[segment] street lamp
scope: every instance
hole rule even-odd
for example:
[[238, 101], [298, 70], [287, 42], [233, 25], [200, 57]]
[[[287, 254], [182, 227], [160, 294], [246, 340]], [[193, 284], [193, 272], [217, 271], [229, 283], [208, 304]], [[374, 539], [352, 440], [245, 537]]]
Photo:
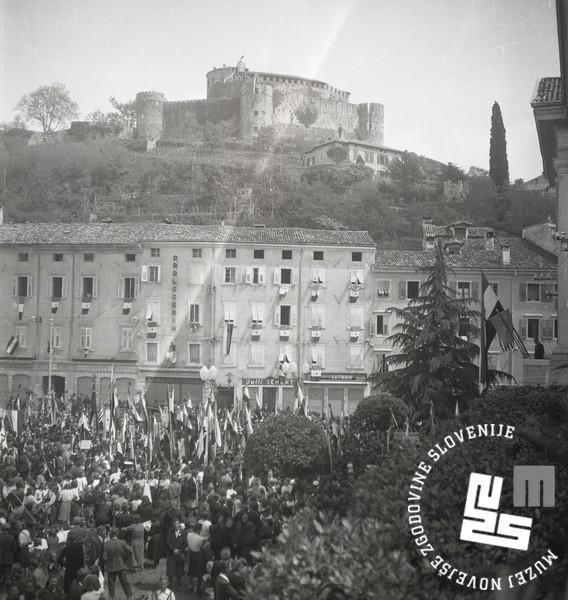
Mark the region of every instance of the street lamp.
[[49, 342], [48, 347], [49, 355], [48, 378], [48, 397], [51, 398], [52, 382], [52, 367], [53, 345], [53, 333], [54, 319], [50, 317], [49, 322]]
[[217, 369], [214, 364], [209, 367], [202, 366], [199, 372], [200, 378], [204, 383], [205, 387], [207, 391], [207, 397], [209, 400], [211, 396], [214, 389], [217, 376]]

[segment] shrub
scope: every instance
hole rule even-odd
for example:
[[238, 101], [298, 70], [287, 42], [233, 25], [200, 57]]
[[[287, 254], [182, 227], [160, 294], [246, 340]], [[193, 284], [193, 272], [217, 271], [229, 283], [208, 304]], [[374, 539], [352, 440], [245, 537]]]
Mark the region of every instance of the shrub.
[[248, 440], [244, 456], [244, 465], [247, 472], [259, 475], [271, 468], [282, 476], [295, 476], [306, 475], [315, 472], [325, 464], [326, 440], [321, 426], [302, 416], [282, 413], [260, 423]]

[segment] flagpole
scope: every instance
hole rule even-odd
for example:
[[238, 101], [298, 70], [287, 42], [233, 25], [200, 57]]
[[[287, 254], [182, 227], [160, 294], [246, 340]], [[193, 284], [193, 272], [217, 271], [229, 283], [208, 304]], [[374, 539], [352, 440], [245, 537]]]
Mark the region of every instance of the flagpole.
[[478, 379], [479, 391], [480, 395], [484, 390], [486, 385], [487, 365], [486, 333], [485, 307], [484, 298], [485, 291], [483, 284], [484, 277], [482, 271], [482, 282], [480, 298], [481, 305], [480, 312], [480, 355]]

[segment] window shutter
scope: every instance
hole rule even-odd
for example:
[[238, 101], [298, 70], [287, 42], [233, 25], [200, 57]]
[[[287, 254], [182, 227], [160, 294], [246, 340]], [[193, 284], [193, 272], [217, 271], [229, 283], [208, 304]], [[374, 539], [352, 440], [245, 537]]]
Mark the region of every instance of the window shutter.
[[266, 271], [265, 267], [260, 267], [259, 269], [258, 280], [259, 284], [263, 284], [264, 286], [266, 279]]
[[124, 278], [118, 278], [117, 282], [116, 295], [117, 298], [123, 298], [124, 294]]
[[399, 299], [404, 301], [407, 297], [406, 290], [406, 281], [402, 280], [400, 281], [399, 282]]
[[15, 298], [18, 294], [18, 278], [19, 277], [15, 276], [13, 278], [13, 295]]
[[258, 304], [257, 307], [257, 315], [259, 322], [263, 323], [264, 325], [265, 317], [265, 305], [263, 304]]
[[523, 340], [527, 338], [527, 320], [522, 318], [519, 322], [519, 328], [520, 336]]
[[99, 293], [99, 283], [98, 278], [94, 277], [93, 278], [93, 298], [97, 298]]
[[475, 281], [471, 282], [471, 296], [473, 300], [478, 301], [479, 299], [479, 282]]
[[158, 266], [158, 269], [157, 282], [161, 282], [161, 266]]
[[325, 287], [326, 283], [326, 274], [325, 269], [319, 269], [318, 272], [318, 277], [322, 287]]
[[82, 290], [82, 277], [79, 277], [77, 281], [76, 288], [76, 296], [77, 298], [81, 298]]
[[376, 326], [375, 328], [376, 320], [376, 315], [371, 315], [369, 321], [369, 334], [370, 338], [375, 336]]
[[277, 306], [274, 313], [274, 324], [276, 327], [280, 327], [280, 308], [281, 307]]
[[275, 269], [274, 270], [274, 284], [279, 285], [280, 285], [281, 281], [281, 275], [280, 270], [281, 269], [277, 268]]
[[139, 297], [139, 293], [140, 287], [139, 282], [140, 284], [139, 278], [135, 278], [135, 282], [134, 297], [137, 298]]
[[251, 283], [252, 285], [253, 276], [253, 272], [252, 267], [247, 267], [245, 273], [245, 283], [250, 285]]
[[294, 305], [293, 307], [292, 305], [290, 313], [291, 314], [290, 319], [290, 323], [292, 328], [296, 328], [297, 316], [297, 309]]
[[94, 330], [92, 327], [90, 330], [90, 349], [93, 350], [94, 350], [95, 346], [94, 334]]
[[27, 279], [27, 297], [32, 297], [33, 295], [33, 278], [32, 276], [28, 276]]
[[541, 323], [541, 335], [542, 339], [552, 339], [554, 334], [554, 325], [552, 319], [543, 319]]
[[46, 296], [50, 299], [53, 295], [53, 277], [48, 277], [46, 281]]
[[68, 296], [68, 279], [67, 277], [63, 277], [62, 280], [62, 297], [65, 298]]
[[299, 283], [299, 273], [298, 268], [293, 268], [292, 271], [292, 277], [293, 285], [297, 286]]
[[143, 265], [141, 269], [141, 281], [143, 282], [147, 282], [148, 280], [148, 267], [147, 265]]
[[526, 292], [526, 283], [522, 281], [519, 285], [519, 300], [522, 302], [526, 302], [527, 295]]

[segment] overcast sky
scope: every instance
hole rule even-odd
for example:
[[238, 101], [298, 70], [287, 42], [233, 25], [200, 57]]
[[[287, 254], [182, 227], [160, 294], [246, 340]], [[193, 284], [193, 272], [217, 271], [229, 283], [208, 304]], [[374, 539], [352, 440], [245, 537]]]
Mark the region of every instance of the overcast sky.
[[506, 128], [511, 177], [529, 179], [542, 171], [530, 101], [537, 78], [559, 73], [554, 0], [0, 0], [1, 65], [0, 70], [0, 121], [10, 120], [19, 97], [43, 84], [61, 80], [69, 89], [83, 116], [96, 109], [109, 110], [108, 97], [112, 95], [122, 100], [132, 99], [137, 91], [154, 89], [164, 92], [168, 99], [205, 98], [205, 74], [211, 67], [235, 63], [243, 53], [250, 70], [270, 71], [316, 78], [351, 92], [353, 102], [375, 101], [385, 104], [385, 144], [457, 164], [467, 169], [471, 164], [487, 168], [491, 105], [495, 99], [500, 103]]

